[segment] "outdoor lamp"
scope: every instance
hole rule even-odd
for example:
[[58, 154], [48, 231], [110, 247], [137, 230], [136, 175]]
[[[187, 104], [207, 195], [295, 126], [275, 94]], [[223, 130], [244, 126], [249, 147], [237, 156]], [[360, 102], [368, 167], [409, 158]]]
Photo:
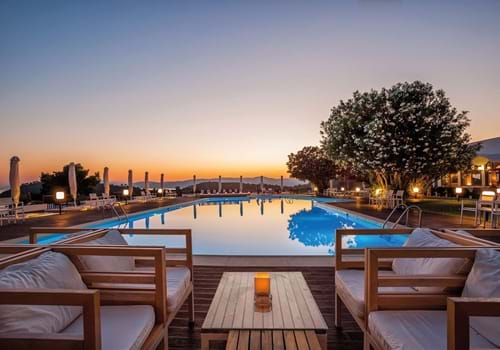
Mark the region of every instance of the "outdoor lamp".
[[63, 201], [65, 197], [65, 193], [62, 191], [57, 191], [56, 194], [56, 201], [58, 201], [59, 205], [59, 215], [63, 214], [62, 213], [62, 201]]
[[463, 190], [461, 187], [457, 187], [456, 189], [455, 187], [455, 193], [458, 195], [462, 194]]
[[497, 194], [500, 194], [500, 188], [497, 188], [496, 191]]
[[361, 188], [360, 190], [360, 187], [356, 187], [355, 190], [356, 192], [360, 192]]
[[341, 187], [341, 191], [344, 191], [346, 189], [343, 187]]
[[417, 187], [413, 187], [413, 192], [415, 193], [419, 193], [419, 188]]
[[123, 192], [123, 196], [125, 197], [129, 196], [129, 190], [128, 189], [124, 189]]
[[271, 301], [270, 286], [271, 282], [270, 278], [270, 274], [266, 272], [256, 272], [254, 279], [255, 303], [255, 307], [256, 311], [267, 312], [265, 311], [270, 311], [271, 307]]
[[161, 188], [160, 188], [156, 191], [160, 194], [164, 193], [163, 192], [163, 189]]
[[381, 189], [379, 188], [378, 187], [375, 191], [375, 193], [377, 196], [381, 193]]

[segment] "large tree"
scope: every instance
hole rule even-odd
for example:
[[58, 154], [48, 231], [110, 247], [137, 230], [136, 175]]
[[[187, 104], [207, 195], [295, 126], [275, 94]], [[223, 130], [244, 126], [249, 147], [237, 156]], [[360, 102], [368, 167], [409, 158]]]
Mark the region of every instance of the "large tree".
[[466, 111], [458, 112], [451, 104], [443, 90], [434, 90], [431, 84], [416, 81], [411, 83], [399, 83], [388, 89], [384, 88], [379, 91], [372, 90], [364, 93], [354, 92], [353, 97], [332, 108], [329, 119], [321, 123], [322, 145], [330, 158], [335, 159], [340, 167], [351, 167], [354, 171], [374, 176], [379, 185], [385, 188], [390, 187], [407, 190], [412, 183], [420, 183], [425, 187], [434, 180], [450, 172], [462, 170], [468, 167], [479, 146], [470, 144], [470, 135], [465, 131], [469, 124]]
[[307, 146], [295, 153], [291, 153], [288, 157], [287, 168], [288, 166], [288, 172], [291, 176], [300, 180], [308, 181], [315, 185], [318, 189], [319, 192], [328, 187], [328, 181], [335, 176], [335, 166], [333, 161], [328, 158], [323, 150], [319, 147], [311, 146]]
[[[54, 171], [52, 174], [48, 173], [41, 173], [42, 193], [48, 195], [53, 195], [57, 189], [64, 189], [66, 193], [69, 193], [69, 183], [68, 176], [69, 166], [67, 165], [63, 167], [62, 171]], [[99, 173], [97, 171], [94, 175], [89, 175], [89, 170], [84, 168], [81, 164], [76, 164], [75, 168], [76, 172], [77, 186], [78, 193], [81, 194], [88, 195], [89, 193], [96, 192], [96, 188], [100, 181]]]

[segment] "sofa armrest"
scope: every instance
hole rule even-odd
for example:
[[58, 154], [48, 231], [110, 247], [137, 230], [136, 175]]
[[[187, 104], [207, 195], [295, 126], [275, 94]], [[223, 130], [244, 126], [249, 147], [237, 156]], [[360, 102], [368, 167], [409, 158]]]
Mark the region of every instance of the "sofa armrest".
[[101, 345], [100, 304], [100, 293], [96, 290], [42, 289], [5, 289], [0, 291], [0, 304], [15, 305], [61, 305], [82, 306], [83, 310], [83, 331], [84, 336], [82, 340], [69, 335], [53, 334], [4, 334], [0, 333], [0, 348], [11, 349], [32, 347], [36, 348], [51, 344], [51, 347], [58, 348], [55, 344], [59, 345], [61, 348], [68, 347], [76, 343], [83, 349], [100, 349]]
[[448, 298], [447, 305], [447, 349], [465, 350], [469, 349], [469, 318], [473, 316], [494, 317], [500, 317], [500, 298]]
[[462, 287], [465, 283], [466, 278], [460, 275], [438, 276], [423, 275], [411, 276], [400, 275], [390, 276], [380, 276], [378, 273], [381, 259], [408, 258], [465, 258], [474, 259], [476, 248], [469, 247], [451, 248], [413, 248], [406, 247], [402, 248], [374, 248], [366, 249], [365, 263], [366, 267], [366, 281], [365, 296], [367, 312], [383, 309], [444, 309], [446, 306], [446, 301], [449, 296], [456, 296], [450, 292], [438, 292], [426, 293], [417, 291], [410, 293], [383, 293], [379, 291], [379, 287], [417, 287], [430, 286], [456, 289]]
[[[355, 269], [364, 269], [364, 249], [354, 248], [342, 248], [342, 237], [352, 235], [383, 235], [410, 234], [413, 229], [337, 229], [335, 235], [335, 266], [336, 270], [356, 268]], [[391, 263], [389, 260], [380, 264], [386, 267], [390, 267]], [[347, 262], [343, 259], [344, 257], [351, 258]]]

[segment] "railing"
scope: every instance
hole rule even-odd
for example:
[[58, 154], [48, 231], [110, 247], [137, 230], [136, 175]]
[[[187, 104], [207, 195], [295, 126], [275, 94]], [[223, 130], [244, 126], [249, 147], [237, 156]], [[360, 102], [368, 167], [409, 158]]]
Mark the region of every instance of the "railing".
[[394, 207], [384, 222], [382, 228], [386, 228], [384, 227], [389, 223], [391, 218], [396, 211], [397, 210], [401, 208], [403, 211], [402, 213], [397, 219], [394, 223], [391, 228], [395, 228], [400, 222], [404, 216], [406, 216], [405, 221], [405, 225], [408, 225], [409, 217], [409, 213], [411, 209], [416, 209], [418, 213], [418, 227], [421, 227], [422, 215], [422, 211], [420, 207], [416, 205], [412, 205], [408, 206], [404, 204], [401, 204], [395, 207]]
[[[111, 204], [111, 208], [113, 212], [117, 217], [119, 220], [126, 219], [128, 222], [128, 216], [126, 212], [120, 202], [116, 202]], [[119, 208], [122, 214], [121, 216], [117, 209], [118, 208]]]

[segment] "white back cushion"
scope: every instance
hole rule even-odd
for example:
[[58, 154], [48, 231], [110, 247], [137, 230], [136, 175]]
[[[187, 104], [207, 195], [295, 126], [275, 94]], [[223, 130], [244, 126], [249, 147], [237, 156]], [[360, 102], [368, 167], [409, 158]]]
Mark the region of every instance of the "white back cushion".
[[[110, 271], [132, 271], [135, 267], [134, 258], [127, 256], [103, 256], [81, 255], [78, 258], [83, 268], [87, 270]], [[101, 238], [87, 242], [84, 244], [97, 245], [129, 245], [118, 230], [111, 230]]]
[[[468, 259], [458, 258], [416, 258], [408, 259], [399, 258], [394, 259], [392, 267], [394, 272], [399, 275], [444, 275], [465, 274], [469, 271], [470, 263]], [[404, 247], [458, 247], [460, 246], [447, 240], [442, 239], [436, 236], [428, 229], [416, 228], [410, 235], [407, 241], [405, 242]], [[444, 290], [440, 287], [415, 287], [416, 290], [431, 292]]]
[[[500, 252], [490, 249], [483, 248], [476, 252], [474, 264], [467, 278], [465, 286], [462, 295], [464, 297], [500, 298]], [[470, 326], [480, 334], [498, 347], [500, 347], [500, 317], [471, 317]]]
[[[87, 289], [76, 268], [66, 256], [60, 253], [47, 252], [34, 259], [21, 263], [12, 265], [0, 270], [0, 289], [21, 289], [46, 288], [69, 289]], [[0, 332], [5, 333], [27, 332], [32, 333], [58, 333], [76, 319], [82, 312], [81, 307], [69, 306], [18, 305], [0, 305]]]

